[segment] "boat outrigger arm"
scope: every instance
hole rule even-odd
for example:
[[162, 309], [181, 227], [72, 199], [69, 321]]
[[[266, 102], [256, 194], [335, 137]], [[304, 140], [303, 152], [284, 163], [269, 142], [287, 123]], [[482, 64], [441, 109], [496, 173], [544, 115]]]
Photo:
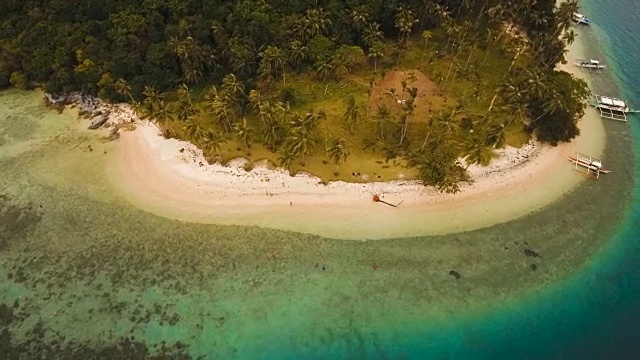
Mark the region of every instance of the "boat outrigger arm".
[[574, 170], [598, 180], [600, 174], [602, 173], [606, 174], [612, 172], [609, 170], [607, 170], [602, 167], [602, 162], [599, 160], [586, 155], [580, 153], [576, 153], [575, 157], [568, 156], [568, 159], [575, 164]]

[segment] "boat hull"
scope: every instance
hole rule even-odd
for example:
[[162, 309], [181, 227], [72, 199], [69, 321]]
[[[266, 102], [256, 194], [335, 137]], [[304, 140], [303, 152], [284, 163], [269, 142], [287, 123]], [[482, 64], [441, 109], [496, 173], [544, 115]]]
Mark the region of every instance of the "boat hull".
[[88, 129], [93, 130], [97, 129], [107, 122], [109, 116], [103, 115], [103, 116], [93, 121], [92, 122], [88, 128]]
[[624, 108], [614, 107], [603, 104], [602, 103], [592, 102], [591, 105], [596, 108], [613, 112], [621, 113], [622, 114], [626, 114], [634, 112], [629, 108], [628, 107]]
[[597, 65], [578, 63], [574, 63], [574, 65], [583, 68], [593, 70], [602, 70], [606, 68], [606, 66], [604, 65]]

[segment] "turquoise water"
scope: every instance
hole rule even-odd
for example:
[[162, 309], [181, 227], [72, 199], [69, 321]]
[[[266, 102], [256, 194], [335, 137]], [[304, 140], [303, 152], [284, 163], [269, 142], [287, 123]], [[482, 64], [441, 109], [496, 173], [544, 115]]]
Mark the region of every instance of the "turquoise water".
[[[638, 157], [640, 153], [640, 118], [636, 115], [631, 118], [629, 125], [607, 124], [608, 141], [623, 141], [632, 136], [633, 152], [636, 166], [630, 169], [636, 182], [632, 205], [625, 213], [624, 220], [602, 253], [593, 259], [584, 270], [550, 288], [542, 294], [523, 301], [507, 310], [500, 310], [474, 323], [462, 325], [466, 330], [480, 335], [481, 343], [470, 354], [467, 345], [439, 352], [451, 358], [488, 358], [627, 359], [638, 358], [640, 349], [640, 216], [640, 187], [637, 182], [640, 172]], [[592, 56], [602, 59], [610, 66], [611, 75], [593, 79], [595, 93], [623, 97], [636, 106], [640, 106], [640, 69], [637, 65], [637, 50], [640, 46], [637, 36], [640, 32], [640, 8], [635, 0], [622, 0], [610, 3], [591, 0], [582, 2], [585, 11], [596, 24], [579, 30], [580, 38], [591, 45]], [[419, 349], [411, 354], [416, 358], [431, 351], [427, 349]], [[608, 152], [606, 159], [609, 164], [613, 160]]]
[[[615, 172], [599, 181], [588, 181], [561, 200], [528, 217], [487, 229], [446, 236], [369, 242], [341, 241], [288, 232], [246, 227], [185, 224], [144, 213], [117, 196], [104, 176], [105, 160], [114, 145], [82, 129], [71, 114], [58, 115], [44, 108], [35, 93], [0, 92], [0, 183], [0, 359], [62, 358], [67, 359], [108, 358], [123, 359], [203, 357], [209, 359], [389, 359], [631, 358], [639, 340], [635, 323], [639, 318], [640, 277], [638, 272], [640, 248], [638, 168], [631, 159], [639, 150], [640, 131], [637, 116], [628, 124], [605, 122], [608, 140], [604, 162]], [[628, 0], [613, 8], [590, 1], [584, 10], [597, 24], [578, 30], [593, 52], [617, 68], [590, 79], [597, 92], [619, 92], [640, 106], [640, 93], [632, 80], [640, 78], [632, 53], [639, 43], [632, 35], [639, 32], [636, 7]], [[526, 257], [524, 250], [535, 250], [541, 257]], [[462, 275], [458, 281], [448, 274], [453, 269]], [[597, 41], [609, 37], [620, 41]]]

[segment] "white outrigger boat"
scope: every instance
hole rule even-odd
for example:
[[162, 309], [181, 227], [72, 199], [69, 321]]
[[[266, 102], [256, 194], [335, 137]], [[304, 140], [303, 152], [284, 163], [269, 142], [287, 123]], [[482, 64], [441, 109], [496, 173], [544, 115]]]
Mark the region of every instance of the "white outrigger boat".
[[590, 104], [599, 110], [601, 117], [615, 120], [620, 121], [627, 121], [626, 114], [636, 113], [640, 111], [636, 110], [632, 110], [626, 103], [626, 102], [618, 98], [614, 98], [605, 96], [595, 95], [595, 102], [591, 102]]
[[601, 63], [600, 61], [593, 59], [586, 60], [580, 59], [576, 59], [575, 63], [573, 64], [579, 67], [591, 70], [599, 71], [605, 68], [607, 67]]
[[591, 24], [591, 20], [584, 15], [582, 14], [577, 13], [573, 13], [573, 20], [578, 24], [590, 25]]
[[607, 170], [602, 167], [602, 162], [599, 160], [586, 155], [580, 153], [576, 153], [575, 157], [568, 156], [569, 161], [574, 162], [575, 166], [574, 170], [584, 174], [594, 179], [598, 179], [601, 173], [607, 174], [611, 172], [610, 170]]

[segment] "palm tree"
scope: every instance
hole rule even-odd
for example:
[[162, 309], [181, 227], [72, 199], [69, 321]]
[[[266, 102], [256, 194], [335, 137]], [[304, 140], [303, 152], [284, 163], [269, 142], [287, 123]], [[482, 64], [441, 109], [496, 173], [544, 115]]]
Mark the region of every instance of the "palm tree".
[[115, 83], [115, 88], [117, 93], [120, 95], [129, 97], [131, 103], [134, 103], [135, 101], [132, 96], [131, 93], [131, 88], [125, 80], [121, 78], [119, 78]]
[[260, 131], [262, 140], [267, 146], [271, 151], [275, 151], [276, 145], [281, 139], [281, 135], [282, 127], [278, 120], [275, 116], [275, 110], [269, 106], [265, 111], [261, 112], [260, 117], [261, 124], [262, 126]]
[[381, 42], [384, 38], [384, 34], [379, 28], [380, 24], [373, 22], [368, 24], [364, 30], [363, 35], [363, 39], [366, 46], [371, 47], [375, 44]]
[[178, 89], [177, 93], [178, 99], [178, 108], [177, 115], [180, 120], [185, 120], [190, 117], [197, 115], [200, 111], [194, 107], [191, 96], [191, 92], [186, 84], [182, 84]]
[[160, 100], [157, 107], [149, 116], [161, 125], [165, 125], [169, 122], [174, 120], [173, 114], [171, 110], [167, 104], [165, 104], [164, 100]]
[[230, 102], [226, 97], [218, 97], [210, 106], [211, 112], [214, 116], [220, 128], [224, 130], [228, 135], [233, 130], [232, 121], [232, 110]]
[[362, 30], [367, 22], [369, 15], [366, 10], [364, 6], [359, 6], [352, 10], [349, 16], [349, 19], [354, 28], [357, 32], [358, 36], [358, 40], [360, 40], [360, 34]]
[[310, 154], [311, 151], [316, 144], [315, 140], [312, 139], [310, 132], [299, 129], [292, 129], [288, 138], [287, 139], [289, 152], [290, 151], [293, 155], [301, 157], [301, 165], [304, 166], [306, 165], [306, 155]]
[[346, 106], [346, 110], [343, 115], [343, 119], [347, 125], [349, 129], [350, 134], [354, 135], [354, 129], [358, 122], [362, 120], [361, 106], [357, 103], [354, 95], [352, 95], [347, 99]]
[[377, 60], [385, 55], [382, 53], [382, 49], [383, 45], [381, 43], [377, 42], [370, 48], [367, 56], [372, 59], [373, 59], [374, 65], [374, 74], [377, 73]]
[[427, 50], [428, 41], [432, 38], [433, 34], [431, 31], [427, 30], [424, 30], [421, 35], [424, 41], [423, 56], [422, 54], [423, 61]]
[[556, 19], [557, 25], [560, 31], [565, 31], [570, 28], [573, 24], [573, 14], [578, 12], [578, 4], [576, 0], [570, 0], [561, 2], [556, 9]]
[[305, 16], [303, 24], [303, 33], [305, 40], [310, 39], [317, 35], [321, 34], [326, 33], [328, 29], [331, 24], [331, 21], [328, 16], [322, 8], [315, 9], [311, 9], [307, 10]]
[[[428, 123], [429, 129], [420, 149], [421, 153], [430, 143], [439, 144], [443, 137], [459, 129], [458, 124], [454, 122], [456, 111], [449, 113], [447, 109], [443, 109], [428, 119]], [[436, 135], [433, 137], [430, 135]]]
[[339, 164], [346, 162], [349, 155], [349, 151], [348, 146], [346, 140], [339, 138], [332, 138], [329, 142], [326, 151], [328, 156], [334, 164], [334, 175], [337, 176], [339, 172]]
[[569, 31], [564, 32], [562, 36], [562, 40], [564, 41], [566, 45], [571, 45], [575, 40], [577, 36], [577, 35], [573, 30], [569, 30]]
[[177, 105], [176, 114], [178, 119], [184, 121], [191, 117], [196, 116], [198, 112], [199, 111], [195, 108], [190, 104], [185, 102], [179, 102]]
[[253, 134], [253, 130], [247, 123], [246, 118], [243, 118], [243, 120], [240, 124], [236, 124], [234, 128], [234, 134], [238, 141], [243, 142], [246, 151], [248, 154], [251, 143], [254, 138]]
[[321, 78], [323, 82], [325, 82], [327, 78], [333, 67], [333, 65], [329, 62], [323, 62], [319, 64], [318, 64], [316, 69], [317, 73]]
[[331, 62], [331, 67], [332, 73], [335, 79], [339, 80], [345, 75], [349, 72], [349, 70], [346, 65], [345, 62], [344, 58], [340, 56], [334, 56]]
[[222, 145], [226, 140], [218, 133], [210, 130], [203, 135], [203, 143], [206, 150], [215, 152], [218, 156], [222, 157], [221, 148], [222, 150]]
[[234, 74], [228, 74], [223, 77], [221, 86], [222, 90], [225, 94], [228, 99], [233, 105], [237, 106], [241, 98], [244, 94], [244, 84], [238, 80]]
[[197, 84], [201, 82], [203, 78], [203, 75], [201, 71], [195, 68], [185, 68], [183, 77], [186, 83], [193, 84]]
[[470, 165], [474, 164], [486, 166], [490, 163], [492, 159], [499, 155], [494, 151], [492, 146], [487, 145], [485, 140], [479, 135], [474, 136], [466, 137], [459, 146], [464, 155], [465, 162], [467, 163], [467, 169]]
[[408, 38], [408, 36], [411, 32], [413, 26], [419, 22], [415, 17], [412, 10], [411, 10], [402, 6], [398, 8], [395, 18], [395, 26], [398, 30], [400, 35], [399, 42], [405, 43]]
[[416, 87], [412, 87], [408, 89], [409, 94], [409, 98], [404, 102], [402, 106], [403, 110], [403, 113], [401, 117], [401, 131], [400, 144], [402, 144], [406, 137], [408, 129], [410, 118], [414, 113], [415, 109], [415, 99], [417, 96], [418, 91]]
[[262, 97], [259, 91], [254, 89], [251, 89], [249, 93], [249, 102], [253, 108], [254, 110], [259, 111], [262, 106]]
[[286, 85], [286, 75], [284, 69], [284, 55], [282, 51], [278, 47], [274, 46], [268, 46], [265, 50], [259, 54], [262, 59], [259, 69], [260, 76], [266, 79], [269, 83], [271, 79], [276, 77], [282, 74], [283, 80], [283, 84]]
[[546, 80], [542, 72], [541, 72], [536, 69], [535, 71], [528, 70], [525, 72], [526, 76], [525, 87], [525, 91], [530, 94], [538, 98], [542, 97], [543, 93], [546, 91], [547, 87], [545, 83]]
[[278, 111], [278, 115], [279, 115], [278, 121], [283, 124], [285, 124], [289, 122], [289, 116], [291, 112], [289, 102], [278, 102], [274, 105]]
[[281, 166], [286, 169], [290, 171], [291, 169], [292, 164], [295, 157], [289, 149], [285, 147], [280, 153], [278, 160]]
[[503, 124], [496, 121], [489, 121], [482, 130], [486, 135], [485, 144], [495, 149], [503, 148], [506, 143], [506, 128]]
[[487, 111], [488, 114], [492, 109], [497, 98], [500, 97], [508, 104], [524, 104], [528, 100], [527, 93], [523, 87], [523, 83], [519, 79], [511, 78], [506, 82], [499, 86], [493, 98]]
[[182, 128], [184, 133], [188, 137], [186, 138], [192, 139], [194, 143], [199, 143], [202, 138], [204, 134], [204, 130], [198, 121], [193, 118], [194, 117], [190, 117], [186, 119], [186, 120]]
[[143, 102], [146, 106], [149, 111], [153, 111], [156, 107], [157, 108], [160, 102], [164, 97], [164, 95], [157, 92], [153, 86], [148, 85], [144, 87], [143, 96], [144, 94], [145, 98]]
[[309, 133], [313, 132], [316, 128], [319, 122], [326, 115], [322, 109], [316, 112], [314, 110], [310, 110], [302, 117], [296, 113], [293, 118], [289, 123], [290, 127], [295, 130], [304, 132]]
[[392, 117], [390, 112], [386, 105], [382, 104], [382, 105], [378, 104], [376, 113], [375, 118], [378, 127], [380, 131], [380, 139], [383, 140], [385, 139], [385, 125], [391, 121]]
[[[440, 129], [438, 128], [433, 126], [434, 124], [434, 117], [430, 115], [428, 121], [427, 119], [428, 130], [422, 145], [421, 146], [419, 150], [421, 152], [423, 152], [430, 143], [429, 144], [430, 137], [432, 133], [435, 129]], [[436, 134], [438, 139], [441, 137], [439, 134]]]
[[300, 41], [295, 40], [291, 43], [290, 50], [289, 61], [291, 65], [295, 67], [296, 71], [297, 71], [302, 63], [307, 57], [306, 50], [307, 52], [307, 47], [303, 45]]
[[510, 125], [512, 120], [517, 120], [523, 123], [524, 124], [526, 124], [526, 120], [529, 115], [529, 111], [526, 103], [520, 102], [522, 103], [517, 103], [511, 104], [507, 107], [511, 109], [510, 110], [510, 111], [513, 116], [505, 125], [506, 126]]

